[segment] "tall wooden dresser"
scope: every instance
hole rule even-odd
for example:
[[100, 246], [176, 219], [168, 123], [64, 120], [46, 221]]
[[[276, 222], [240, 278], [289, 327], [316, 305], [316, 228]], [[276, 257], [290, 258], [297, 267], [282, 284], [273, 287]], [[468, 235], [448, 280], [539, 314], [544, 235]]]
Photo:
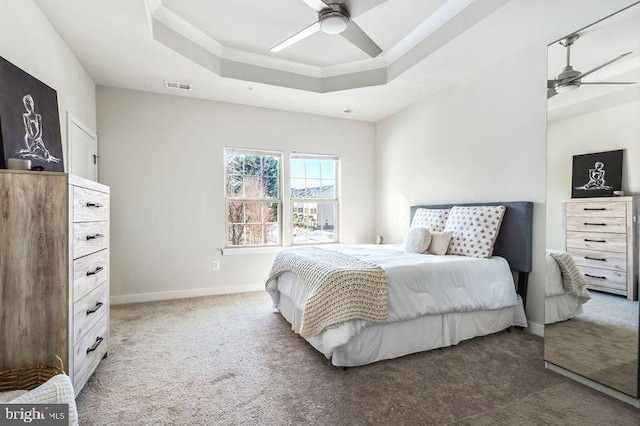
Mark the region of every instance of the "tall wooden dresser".
[[104, 185], [62, 173], [0, 170], [0, 370], [47, 363], [53, 353], [61, 356], [78, 394], [107, 352], [109, 312], [109, 188]]
[[625, 296], [631, 300], [638, 300], [638, 241], [637, 218], [639, 197], [608, 197], [606, 198], [579, 198], [564, 201], [566, 237], [566, 251], [571, 255], [588, 282], [588, 288]]

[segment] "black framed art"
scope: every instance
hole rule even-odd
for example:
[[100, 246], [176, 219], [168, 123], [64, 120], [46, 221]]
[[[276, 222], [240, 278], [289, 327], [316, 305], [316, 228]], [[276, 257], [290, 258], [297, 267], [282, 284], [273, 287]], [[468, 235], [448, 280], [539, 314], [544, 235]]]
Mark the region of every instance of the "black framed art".
[[573, 156], [572, 183], [572, 198], [605, 197], [613, 196], [613, 191], [621, 191], [622, 181], [623, 150], [611, 151]]
[[53, 89], [6, 60], [0, 56], [0, 168], [6, 168], [8, 158], [18, 158], [31, 160], [32, 167], [40, 166], [47, 171], [64, 171], [62, 146], [57, 97], [57, 92]]

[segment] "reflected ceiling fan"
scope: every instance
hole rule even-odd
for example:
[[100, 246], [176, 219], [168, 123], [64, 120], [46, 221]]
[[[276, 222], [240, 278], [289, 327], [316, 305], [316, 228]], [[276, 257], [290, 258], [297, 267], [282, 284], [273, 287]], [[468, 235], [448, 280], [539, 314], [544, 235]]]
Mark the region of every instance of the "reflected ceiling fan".
[[387, 0], [303, 0], [306, 4], [318, 13], [318, 20], [314, 23], [302, 30], [270, 49], [273, 52], [278, 52], [294, 44], [319, 31], [329, 34], [339, 34], [360, 49], [372, 57], [378, 56], [383, 50], [351, 19], [385, 2]]
[[554, 80], [548, 80], [547, 89], [547, 97], [548, 99], [556, 95], [576, 90], [582, 85], [608, 85], [631, 84], [636, 84], [636, 82], [583, 82], [582, 79], [587, 76], [619, 60], [632, 53], [632, 52], [625, 53], [607, 62], [584, 73], [574, 70], [570, 63], [570, 53], [571, 47], [579, 37], [579, 34], [572, 34], [559, 41], [562, 46], [566, 47], [566, 65], [562, 72]]

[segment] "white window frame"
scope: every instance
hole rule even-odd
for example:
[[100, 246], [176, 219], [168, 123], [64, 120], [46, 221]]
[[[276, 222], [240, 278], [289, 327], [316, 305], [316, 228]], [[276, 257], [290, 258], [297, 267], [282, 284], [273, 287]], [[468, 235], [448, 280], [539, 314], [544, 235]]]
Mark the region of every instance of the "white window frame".
[[[297, 152], [293, 152], [289, 155], [287, 173], [287, 196], [288, 206], [289, 238], [291, 246], [317, 245], [324, 244], [335, 244], [341, 242], [340, 233], [340, 209], [341, 175], [341, 161], [339, 156], [328, 154], [316, 154]], [[293, 197], [291, 185], [292, 177], [292, 159], [325, 160], [331, 160], [336, 161], [335, 180], [335, 193], [334, 198], [329, 199]], [[294, 225], [293, 216], [295, 203], [311, 204], [312, 203], [317, 204], [316, 211], [320, 204], [330, 204], [334, 205], [335, 218], [334, 219], [334, 228], [335, 236], [333, 241], [321, 242], [312, 242], [296, 243], [294, 239]]]
[[[225, 250], [261, 249], [282, 248], [283, 244], [283, 219], [285, 208], [283, 201], [283, 171], [285, 170], [284, 155], [281, 151], [244, 148], [228, 147], [224, 147], [223, 156], [223, 176], [224, 211], [225, 219], [224, 223], [225, 229]], [[278, 190], [278, 198], [248, 197], [237, 198], [229, 197], [227, 190], [227, 183], [228, 179], [226, 159], [229, 153], [235, 153], [243, 155], [275, 156], [279, 158], [278, 182], [277, 186]], [[246, 202], [254, 202], [277, 203], [278, 207], [278, 218], [277, 222], [278, 228], [278, 244], [255, 244], [229, 245], [229, 202], [233, 201]], [[266, 222], [260, 222], [263, 226]]]

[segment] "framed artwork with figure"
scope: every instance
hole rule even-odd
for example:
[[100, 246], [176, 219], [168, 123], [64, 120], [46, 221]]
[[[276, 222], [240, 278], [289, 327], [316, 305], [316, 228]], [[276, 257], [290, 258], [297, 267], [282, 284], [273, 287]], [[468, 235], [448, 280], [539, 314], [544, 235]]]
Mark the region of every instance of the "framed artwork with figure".
[[607, 197], [613, 196], [613, 192], [622, 190], [622, 180], [623, 150], [616, 150], [604, 152], [579, 155], [573, 156], [572, 180], [572, 198]]
[[0, 168], [6, 168], [8, 158], [17, 158], [31, 160], [32, 167], [48, 171], [56, 171], [63, 172], [64, 168], [57, 95], [55, 90], [6, 60], [0, 56]]

